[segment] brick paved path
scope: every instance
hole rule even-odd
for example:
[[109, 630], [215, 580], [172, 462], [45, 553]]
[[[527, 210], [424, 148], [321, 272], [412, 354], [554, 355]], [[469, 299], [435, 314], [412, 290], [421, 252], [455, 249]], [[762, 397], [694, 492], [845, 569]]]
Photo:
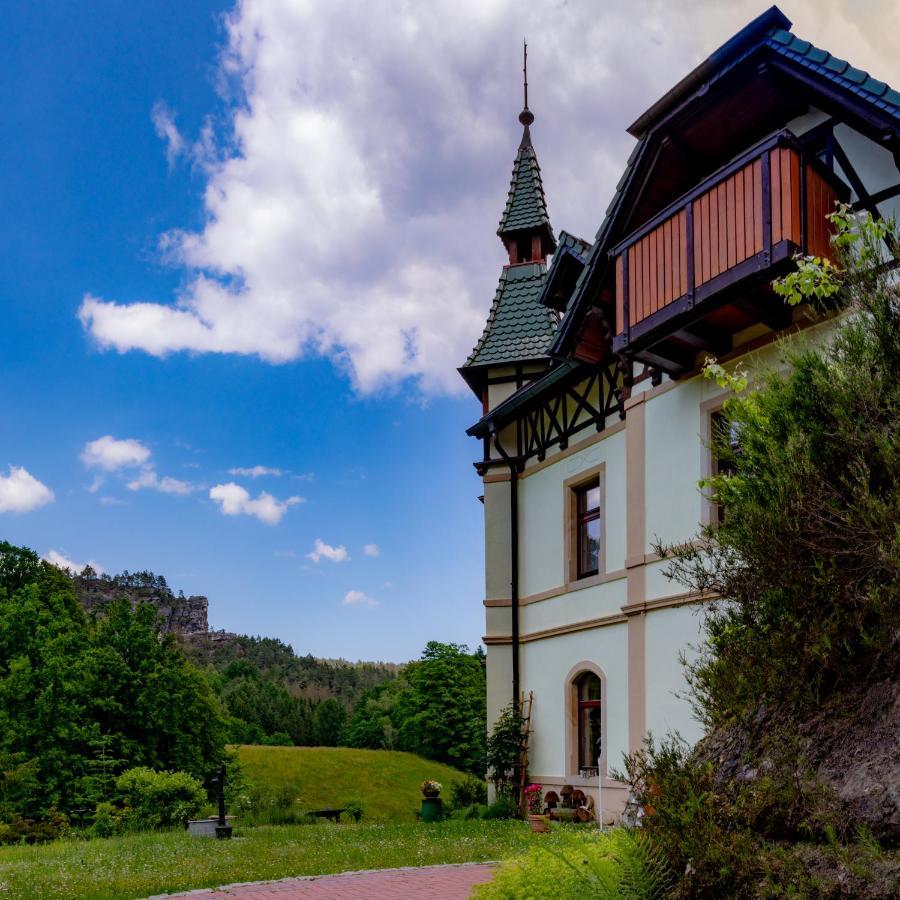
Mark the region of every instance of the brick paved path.
[[176, 898], [195, 898], [199, 900], [299, 900], [419, 900], [467, 900], [474, 885], [490, 881], [494, 864], [468, 864], [377, 870], [233, 885], [212, 889], [199, 890], [172, 896]]

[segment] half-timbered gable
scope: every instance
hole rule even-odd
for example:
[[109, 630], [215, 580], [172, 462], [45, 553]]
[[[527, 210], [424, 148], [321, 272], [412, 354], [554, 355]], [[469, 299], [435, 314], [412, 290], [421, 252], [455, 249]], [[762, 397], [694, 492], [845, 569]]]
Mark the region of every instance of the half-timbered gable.
[[562, 231], [555, 242], [529, 132], [533, 116], [523, 111], [524, 134], [499, 232], [509, 254], [484, 334], [461, 372], [482, 402], [482, 415], [467, 432], [482, 442], [475, 466], [484, 484], [486, 628], [489, 721], [511, 699], [533, 694], [533, 734], [528, 751], [531, 777], [559, 793], [564, 785], [595, 791], [599, 778], [612, 811], [624, 802], [623, 787], [608, 774], [647, 734], [675, 730], [692, 739], [701, 734], [685, 700], [680, 655], [696, 643], [703, 597], [680, 594], [666, 578], [653, 543], [690, 540], [716, 513], [696, 485], [712, 468], [707, 438], [723, 399], [720, 390], [698, 374], [706, 359], [774, 358], [778, 339], [805, 330], [826, 334], [834, 320], [787, 306], [771, 289], [772, 280], [790, 269], [797, 254], [829, 256], [830, 213], [840, 201], [878, 217], [900, 213], [900, 92], [797, 36], [783, 13], [773, 6], [734, 36], [637, 118], [628, 130], [637, 142], [592, 243]]

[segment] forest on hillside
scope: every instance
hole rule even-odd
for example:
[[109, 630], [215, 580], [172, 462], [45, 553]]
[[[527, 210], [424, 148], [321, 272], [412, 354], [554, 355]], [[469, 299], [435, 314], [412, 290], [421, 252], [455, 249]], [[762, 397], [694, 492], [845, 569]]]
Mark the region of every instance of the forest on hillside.
[[[78, 598], [73, 577], [27, 549], [0, 541], [0, 843], [47, 840], [64, 833], [75, 820], [88, 823], [98, 836], [111, 833], [128, 816], [137, 828], [173, 824], [202, 807], [219, 765], [238, 766], [229, 745], [248, 744], [397, 748], [476, 773], [483, 772], [485, 728], [485, 681], [483, 653], [458, 645], [429, 642], [420, 659], [404, 665], [352, 663], [296, 656], [289, 646], [275, 639], [232, 636], [226, 641], [190, 639], [165, 630], [157, 605], [128, 596], [128, 582], [120, 578], [122, 595], [86, 612]], [[158, 593], [163, 581], [151, 573], [137, 573], [142, 587]], [[166, 821], [158, 820], [166, 796]]]

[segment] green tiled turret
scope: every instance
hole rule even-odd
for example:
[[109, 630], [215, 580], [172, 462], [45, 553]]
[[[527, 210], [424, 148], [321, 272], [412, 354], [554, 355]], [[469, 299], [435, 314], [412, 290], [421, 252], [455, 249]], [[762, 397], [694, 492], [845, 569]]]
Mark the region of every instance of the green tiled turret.
[[484, 331], [463, 368], [486, 365], [499, 365], [543, 358], [558, 321], [554, 312], [541, 304], [540, 300], [547, 274], [547, 266], [541, 262], [504, 267]]
[[525, 124], [523, 136], [514, 165], [507, 201], [497, 232], [503, 239], [517, 232], [531, 231], [541, 233], [550, 246], [550, 253], [555, 246], [555, 242], [547, 208], [537, 156], [531, 143], [529, 124]]
[[530, 127], [535, 118], [528, 108], [526, 92], [526, 105], [519, 117], [524, 129], [514, 164], [506, 205], [497, 232], [510, 254], [510, 264], [503, 269], [483, 333], [460, 372], [476, 393], [488, 367], [493, 366], [547, 360], [546, 349], [552, 339], [559, 316], [540, 302], [547, 277], [546, 255], [554, 251], [556, 244], [549, 218], [537, 157], [531, 142]]

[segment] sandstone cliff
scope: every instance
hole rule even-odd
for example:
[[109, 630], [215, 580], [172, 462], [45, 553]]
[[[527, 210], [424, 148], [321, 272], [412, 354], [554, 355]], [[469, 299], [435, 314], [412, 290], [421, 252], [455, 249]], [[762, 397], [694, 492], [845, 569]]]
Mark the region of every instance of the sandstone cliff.
[[176, 596], [161, 579], [143, 577], [139, 574], [134, 576], [117, 576], [113, 578], [77, 576], [74, 580], [77, 596], [88, 613], [101, 610], [115, 600], [125, 598], [134, 606], [141, 602], [148, 602], [157, 608], [162, 622], [162, 631], [183, 635], [195, 635], [208, 633], [208, 599], [203, 596]]

